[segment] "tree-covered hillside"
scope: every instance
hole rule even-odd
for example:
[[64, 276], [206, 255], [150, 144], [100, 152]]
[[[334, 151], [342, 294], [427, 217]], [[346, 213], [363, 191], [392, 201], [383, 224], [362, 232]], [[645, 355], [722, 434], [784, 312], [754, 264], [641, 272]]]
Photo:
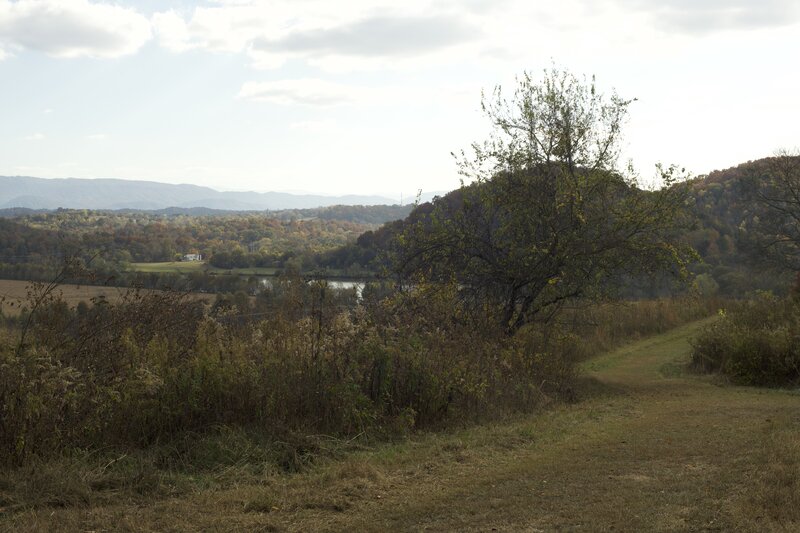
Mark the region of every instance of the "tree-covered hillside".
[[[784, 291], [792, 277], [773, 263], [764, 251], [763, 234], [763, 208], [758, 201], [756, 188], [770, 176], [772, 157], [707, 174], [672, 186], [689, 188], [687, 211], [693, 222], [682, 238], [698, 252], [699, 259], [688, 266], [694, 277], [693, 290], [735, 296], [755, 290]], [[320, 264], [333, 268], [356, 267], [376, 271], [388, 267], [397, 237], [427, 218], [437, 205], [455, 206], [462, 203], [463, 190], [459, 189], [433, 201], [419, 205], [404, 221], [394, 221], [362, 234], [356, 241], [334, 251], [326, 252]], [[664, 290], [664, 284], [659, 282], [650, 291]]]
[[764, 224], [765, 216], [764, 206], [758, 199], [758, 189], [770, 179], [774, 157], [749, 162], [697, 178], [689, 183], [694, 201], [692, 211], [696, 219], [696, 228], [686, 235], [686, 239], [698, 252], [703, 261], [692, 266], [692, 270], [697, 274], [700, 287], [712, 290], [717, 286], [720, 293], [728, 295], [739, 295], [756, 289], [782, 292], [792, 278], [782, 266], [772, 261], [764, 240], [767, 229]]

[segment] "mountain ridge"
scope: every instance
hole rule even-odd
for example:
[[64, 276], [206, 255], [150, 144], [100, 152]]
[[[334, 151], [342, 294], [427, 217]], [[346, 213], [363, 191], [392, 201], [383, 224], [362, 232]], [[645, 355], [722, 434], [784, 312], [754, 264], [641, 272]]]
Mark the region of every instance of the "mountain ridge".
[[250, 211], [311, 208], [338, 205], [390, 205], [399, 203], [393, 199], [377, 195], [346, 195], [334, 196], [315, 194], [297, 194], [278, 192], [256, 192], [218, 191], [209, 187], [187, 184], [172, 184], [141, 180], [127, 180], [112, 178], [87, 179], [83, 178], [41, 178], [26, 176], [0, 176], [0, 208], [56, 209], [60, 208], [83, 209], [141, 209], [152, 210], [172, 208], [205, 208], [236, 211]]

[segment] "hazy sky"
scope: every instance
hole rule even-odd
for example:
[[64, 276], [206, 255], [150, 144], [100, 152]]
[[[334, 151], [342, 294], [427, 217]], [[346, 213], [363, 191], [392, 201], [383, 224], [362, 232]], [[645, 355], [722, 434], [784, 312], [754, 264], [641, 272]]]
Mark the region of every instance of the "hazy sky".
[[205, 185], [224, 190], [268, 190], [398, 194], [456, 188], [459, 182], [451, 153], [487, 136], [488, 125], [479, 112], [480, 90], [510, 84], [523, 69], [537, 73], [553, 62], [577, 74], [596, 75], [598, 87], [635, 99], [626, 133], [626, 154], [646, 177], [657, 161], [681, 164], [697, 175], [800, 145], [800, 3], [796, 0], [421, 0], [387, 1], [275, 0], [162, 1], [0, 0], [0, 174], [48, 177], [113, 177]]

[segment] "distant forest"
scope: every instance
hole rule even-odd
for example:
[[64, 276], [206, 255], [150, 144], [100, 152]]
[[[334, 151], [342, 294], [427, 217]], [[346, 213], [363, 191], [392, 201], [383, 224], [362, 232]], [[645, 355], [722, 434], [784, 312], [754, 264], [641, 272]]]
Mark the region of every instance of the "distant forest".
[[[178, 283], [174, 275], [134, 274], [128, 270], [131, 263], [176, 261], [188, 253], [201, 253], [209, 266], [225, 269], [265, 267], [311, 274], [333, 273], [354, 277], [374, 277], [386, 272], [397, 237], [431, 211], [433, 203], [426, 202], [418, 206], [347, 206], [260, 212], [236, 212], [193, 209], [95, 211], [63, 209], [43, 212], [22, 209], [0, 210], [0, 277], [16, 279], [44, 279], [57, 269], [63, 256], [78, 254], [106, 279], [119, 284], [139, 283], [148, 286]], [[766, 159], [709, 174], [673, 186], [689, 188], [692, 203], [687, 209], [694, 222], [681, 239], [697, 251], [698, 257], [689, 267], [694, 278], [688, 290], [736, 297], [756, 290], [782, 291], [788, 284], [787, 275], [771, 269], [763, 256], [756, 233], [750, 231], [757, 216], [751, 190], [752, 179], [765, 171]], [[661, 279], [631, 280], [629, 296], [650, 296], [685, 290]], [[194, 273], [190, 282], [209, 291], [242, 288], [244, 281], [214, 279], [213, 283], [201, 273]], [[433, 202], [457, 202], [461, 191], [457, 189]]]

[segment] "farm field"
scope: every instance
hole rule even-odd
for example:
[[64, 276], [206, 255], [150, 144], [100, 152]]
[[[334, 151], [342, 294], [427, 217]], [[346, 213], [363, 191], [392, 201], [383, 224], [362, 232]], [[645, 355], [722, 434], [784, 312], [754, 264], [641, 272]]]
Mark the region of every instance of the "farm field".
[[800, 524], [800, 448], [797, 441], [799, 392], [729, 386], [715, 378], [686, 374], [691, 338], [708, 319], [641, 341], [588, 361], [573, 404], [558, 406], [539, 414], [449, 432], [415, 435], [404, 441], [352, 451], [320, 463], [299, 474], [254, 475], [246, 460], [215, 472], [182, 478], [183, 489], [135, 499], [97, 495], [87, 505], [33, 509], [0, 517], [0, 530], [30, 531], [117, 530], [126, 531], [584, 531], [798, 531]]
[[[204, 261], [196, 261], [188, 262], [175, 261], [170, 262], [130, 263], [130, 271], [149, 273], [169, 273], [188, 274], [196, 272], [205, 272], [215, 275], [262, 276], [276, 276], [278, 269], [273, 267], [261, 267], [225, 269], [212, 266]], [[341, 270], [335, 269], [325, 269], [325, 278], [336, 279], [351, 279], [351, 277], [344, 274]]]
[[[65, 302], [72, 308], [82, 301], [90, 302], [91, 298], [103, 297], [112, 302], [128, 289], [123, 287], [63, 284], [58, 287]], [[31, 282], [19, 280], [0, 280], [0, 297], [2, 301], [0, 308], [5, 316], [16, 316], [24, 302], [27, 292], [27, 288]], [[198, 293], [192, 293], [193, 297], [209, 301], [213, 299], [213, 295]]]
[[237, 268], [231, 269], [226, 269], [214, 267], [208, 264], [204, 261], [187, 261], [181, 262], [178, 261], [174, 262], [132, 263], [130, 265], [132, 271], [151, 273], [180, 273], [207, 272], [213, 274], [242, 275], [267, 276], [274, 276], [277, 269], [270, 267]]

